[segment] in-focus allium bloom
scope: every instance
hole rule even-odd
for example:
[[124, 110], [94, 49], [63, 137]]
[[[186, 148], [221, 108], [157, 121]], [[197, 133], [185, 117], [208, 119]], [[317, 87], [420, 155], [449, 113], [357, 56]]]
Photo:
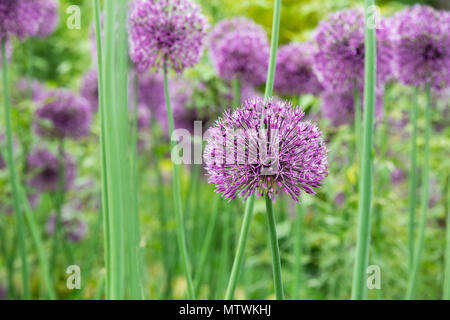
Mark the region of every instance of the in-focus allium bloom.
[[[50, 150], [42, 148], [37, 148], [30, 153], [27, 160], [27, 164], [30, 177], [28, 181], [28, 184], [39, 192], [57, 191], [59, 182], [59, 164], [58, 157], [53, 154]], [[74, 159], [66, 152], [64, 159], [65, 175], [65, 189], [67, 190], [71, 188], [76, 176], [76, 167]]]
[[36, 34], [43, 19], [40, 9], [41, 4], [41, 0], [0, 0], [0, 38], [7, 38], [11, 36], [16, 36], [21, 39], [27, 36], [32, 36]]
[[36, 116], [34, 125], [35, 131], [39, 136], [56, 138], [60, 139], [65, 138], [69, 138], [78, 139], [88, 134], [89, 132], [92, 120], [92, 114], [88, 102], [83, 98], [75, 94], [68, 90], [62, 89], [48, 92], [38, 108], [36, 112]]
[[[69, 242], [79, 242], [83, 240], [86, 234], [87, 230], [87, 226], [85, 221], [71, 213], [71, 212], [67, 211], [67, 207], [63, 207], [62, 222], [61, 224], [66, 238]], [[54, 233], [56, 222], [56, 215], [52, 214], [47, 221], [46, 227], [46, 231], [48, 235], [52, 235]]]
[[430, 7], [422, 5], [413, 5], [396, 14], [393, 18], [396, 22], [395, 57], [397, 73], [400, 81], [408, 85], [422, 85], [428, 83], [433, 87], [438, 89], [450, 84], [450, 13], [446, 11], [437, 11]]
[[[354, 109], [354, 96], [353, 92], [337, 92], [327, 91], [322, 94], [321, 110], [323, 115], [330, 120], [332, 125], [336, 127], [353, 123], [355, 119]], [[377, 121], [381, 120], [383, 112], [383, 98], [381, 90], [376, 90], [375, 119]], [[363, 98], [361, 93], [360, 96], [360, 106], [363, 107]]]
[[165, 60], [178, 74], [188, 67], [191, 67], [198, 62], [202, 53], [206, 31], [208, 24], [206, 18], [200, 11], [200, 7], [189, 0], [136, 0], [132, 6], [129, 19], [129, 42], [131, 60], [135, 63], [138, 70], [142, 72], [153, 66], [157, 71]]
[[94, 112], [98, 110], [98, 98], [99, 94], [98, 85], [98, 73], [96, 69], [91, 69], [86, 72], [83, 76], [80, 91], [81, 96], [87, 100], [89, 104], [91, 111]]
[[298, 95], [309, 94], [318, 95], [322, 90], [322, 86], [313, 70], [313, 48], [310, 43], [292, 43], [281, 47], [280, 47], [277, 53], [277, 62], [274, 87], [280, 94], [300, 96]]
[[[302, 121], [304, 113], [300, 108], [294, 107], [288, 102], [259, 99], [249, 99], [239, 108], [233, 111], [226, 111], [209, 131], [209, 136], [204, 156], [210, 183], [216, 185], [216, 192], [231, 200], [238, 196], [246, 199], [254, 193], [257, 197], [267, 195], [274, 201], [279, 192], [283, 191], [291, 196], [295, 201], [299, 201], [302, 191], [314, 194], [313, 188], [320, 187], [328, 173], [327, 150], [318, 127], [307, 121]], [[264, 127], [261, 129], [261, 117], [264, 109]]]
[[237, 77], [248, 84], [257, 85], [263, 83], [266, 79], [269, 55], [269, 43], [264, 29], [249, 19], [243, 18], [235, 18], [228, 20], [224, 20], [217, 24], [211, 33], [210, 42], [210, 49], [211, 59], [220, 77], [230, 80]]
[[53, 0], [38, 0], [35, 2], [39, 2], [39, 10], [41, 17], [41, 21], [39, 25], [38, 29], [35, 35], [39, 37], [45, 37], [49, 35], [54, 32], [58, 25], [59, 21], [59, 1]]
[[[364, 12], [360, 9], [347, 9], [330, 14], [329, 18], [320, 22], [315, 34], [316, 50], [314, 57], [314, 69], [320, 80], [327, 90], [336, 91], [353, 91], [355, 80], [360, 88], [364, 86], [364, 61], [365, 51], [364, 40], [365, 36], [364, 25]], [[377, 84], [381, 85], [392, 77], [392, 45], [388, 34], [391, 30], [382, 19], [376, 29], [377, 41]]]

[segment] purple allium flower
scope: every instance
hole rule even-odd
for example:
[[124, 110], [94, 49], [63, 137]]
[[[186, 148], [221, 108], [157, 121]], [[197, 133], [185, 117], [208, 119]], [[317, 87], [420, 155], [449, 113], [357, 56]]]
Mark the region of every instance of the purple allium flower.
[[210, 46], [211, 59], [220, 77], [230, 80], [237, 77], [248, 84], [257, 85], [263, 83], [266, 79], [269, 55], [269, 45], [266, 33], [263, 28], [247, 18], [235, 18], [230, 20], [224, 20], [217, 25], [211, 33]]
[[28, 97], [29, 93], [28, 92], [29, 88], [31, 91], [31, 98], [34, 102], [38, 103], [38, 102], [42, 101], [43, 98], [45, 98], [45, 90], [41, 84], [41, 83], [36, 80], [32, 80], [29, 84], [29, 80], [25, 78], [21, 78], [16, 84], [15, 89], [13, 93], [15, 95], [17, 95], [17, 98], [23, 99], [23, 97]]
[[[53, 154], [49, 149], [39, 148], [32, 151], [29, 155], [27, 161], [28, 170], [31, 177], [28, 181], [28, 184], [39, 192], [56, 191], [58, 190], [59, 180], [59, 164], [58, 157]], [[64, 159], [65, 179], [65, 189], [67, 190], [71, 188], [76, 176], [76, 167], [74, 159], [66, 152]]]
[[67, 138], [77, 139], [89, 134], [92, 118], [92, 114], [88, 102], [83, 98], [75, 94], [68, 90], [62, 89], [58, 89], [47, 93], [41, 104], [36, 111], [36, 119], [34, 125], [36, 133], [41, 136], [46, 137], [51, 137], [60, 139]]
[[436, 206], [442, 198], [442, 192], [439, 184], [436, 178], [433, 177], [429, 179], [429, 183], [430, 193], [429, 191], [430, 196], [428, 204], [428, 206], [430, 209]]
[[94, 112], [98, 110], [98, 98], [99, 94], [98, 85], [98, 73], [96, 69], [91, 69], [86, 72], [83, 76], [80, 92], [81, 96], [87, 100], [90, 106], [91, 111]]
[[32, 36], [36, 34], [42, 21], [43, 17], [40, 10], [41, 2], [40, 0], [0, 0], [0, 38], [7, 38], [11, 36], [16, 36], [21, 39], [27, 36]]
[[[354, 110], [354, 92], [335, 92], [327, 91], [322, 94], [321, 110], [323, 115], [330, 120], [333, 126], [338, 127], [347, 124], [353, 123], [355, 119]], [[375, 117], [377, 121], [381, 120], [383, 111], [383, 99], [381, 91], [377, 89], [375, 109]], [[361, 93], [360, 96], [360, 105], [363, 109], [363, 98]]]
[[[86, 234], [87, 230], [87, 226], [84, 220], [78, 217], [73, 215], [72, 212], [67, 210], [67, 206], [63, 207], [62, 220], [61, 222], [63, 231], [67, 240], [67, 241], [75, 243], [83, 240]], [[55, 231], [56, 219], [56, 214], [51, 214], [47, 221], [46, 227], [46, 231], [48, 235], [52, 235]]]
[[310, 43], [292, 43], [281, 47], [280, 47], [277, 54], [277, 64], [275, 78], [275, 88], [280, 94], [300, 96], [298, 95], [309, 94], [318, 95], [322, 90], [322, 86], [313, 70], [313, 49]]
[[208, 24], [205, 16], [201, 14], [199, 6], [189, 0], [136, 0], [133, 4], [129, 18], [130, 50], [131, 59], [136, 65], [138, 70], [142, 72], [153, 66], [157, 71], [165, 60], [176, 72], [181, 73], [186, 67], [191, 67], [198, 62], [202, 53], [206, 31]]
[[[246, 199], [254, 193], [258, 197], [266, 194], [274, 201], [279, 192], [283, 191], [291, 196], [295, 201], [299, 201], [302, 191], [312, 194], [316, 193], [313, 189], [321, 186], [323, 179], [328, 175], [327, 149], [321, 137], [321, 132], [318, 127], [309, 122], [301, 121], [304, 115], [303, 111], [299, 108], [294, 107], [288, 102], [258, 99], [249, 99], [239, 108], [233, 111], [226, 111], [223, 115], [209, 131], [209, 136], [204, 155], [210, 183], [216, 185], [216, 192], [222, 194], [224, 198], [231, 200], [238, 196]], [[264, 109], [264, 125], [268, 130], [261, 130], [261, 114]]]
[[148, 129], [150, 125], [150, 113], [149, 109], [145, 106], [141, 105], [138, 106], [137, 123], [137, 127], [138, 131], [144, 131]]
[[422, 5], [413, 5], [396, 14], [393, 18], [396, 22], [395, 57], [396, 67], [399, 80], [405, 84], [410, 85], [422, 85], [428, 83], [433, 87], [437, 89], [450, 84], [450, 13], [446, 11], [437, 11], [430, 7]]
[[139, 75], [138, 94], [138, 98], [139, 104], [142, 104], [147, 107], [150, 111], [151, 115], [158, 119], [162, 117], [164, 118], [166, 112], [165, 107], [164, 84], [162, 75], [154, 74], [147, 73], [145, 74]]
[[[354, 83], [357, 82], [358, 87], [363, 87], [364, 81], [364, 61], [365, 51], [364, 40], [365, 36], [364, 25], [364, 12], [360, 9], [347, 9], [330, 14], [329, 19], [321, 21], [315, 35], [315, 40], [317, 47], [314, 57], [314, 68], [322, 84], [330, 91], [352, 91], [354, 87]], [[391, 30], [385, 20], [381, 20], [380, 27], [376, 29], [377, 37], [377, 84], [381, 85], [389, 79], [392, 75], [392, 43], [389, 41], [390, 37], [387, 33]]]
[[49, 35], [54, 32], [58, 25], [59, 21], [59, 2], [54, 0], [39, 0], [39, 7], [41, 18], [41, 22], [36, 33], [36, 36], [41, 37], [45, 37]]

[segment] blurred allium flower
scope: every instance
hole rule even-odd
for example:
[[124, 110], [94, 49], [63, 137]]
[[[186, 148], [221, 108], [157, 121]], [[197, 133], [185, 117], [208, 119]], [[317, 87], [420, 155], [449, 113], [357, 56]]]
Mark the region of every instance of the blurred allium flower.
[[41, 136], [61, 139], [66, 138], [70, 138], [77, 139], [89, 134], [92, 118], [92, 114], [88, 102], [83, 98], [74, 94], [68, 90], [61, 89], [48, 92], [38, 108], [36, 112], [36, 117], [34, 127], [37, 134]]
[[144, 105], [139, 105], [138, 108], [137, 123], [137, 127], [138, 131], [143, 131], [149, 128], [150, 124], [150, 112], [147, 107], [143, 106]]
[[[28, 184], [40, 192], [57, 191], [59, 182], [59, 164], [58, 157], [53, 154], [50, 150], [42, 148], [37, 148], [30, 153], [27, 160], [27, 164], [30, 177]], [[65, 178], [65, 189], [67, 190], [71, 188], [76, 176], [76, 167], [74, 159], [66, 152], [64, 159]]]
[[394, 184], [399, 184], [403, 182], [406, 178], [407, 176], [404, 170], [401, 169], [397, 167], [391, 172], [391, 182]]
[[318, 95], [322, 90], [322, 86], [313, 70], [313, 47], [308, 43], [292, 43], [279, 48], [277, 55], [277, 64], [275, 78], [275, 88], [279, 93], [289, 95], [296, 95], [309, 94]]
[[[320, 80], [327, 90], [336, 91], [349, 91], [353, 90], [355, 80], [360, 88], [364, 83], [364, 58], [365, 54], [364, 37], [364, 12], [360, 9], [347, 9], [330, 14], [329, 18], [320, 22], [315, 35], [315, 40], [317, 47], [314, 57], [314, 68]], [[377, 84], [381, 85], [392, 77], [392, 44], [389, 33], [391, 29], [388, 25], [387, 21], [382, 19], [379, 23], [379, 28], [376, 29], [377, 39]]]
[[[87, 230], [87, 226], [84, 220], [71, 214], [71, 211], [67, 211], [67, 206], [63, 208], [62, 221], [61, 225], [64, 233], [67, 240], [71, 242], [79, 242], [83, 240], [86, 234]], [[47, 221], [46, 227], [46, 231], [48, 235], [52, 235], [55, 231], [56, 219], [56, 215], [52, 214]]]
[[7, 38], [11, 36], [17, 36], [21, 39], [27, 36], [32, 36], [37, 34], [40, 25], [43, 20], [43, 17], [40, 8], [42, 4], [42, 0], [0, 0], [0, 38]]
[[[295, 108], [288, 102], [274, 102], [273, 100], [249, 99], [239, 108], [233, 111], [226, 111], [211, 129], [204, 155], [209, 178], [209, 182], [216, 185], [216, 192], [231, 200], [238, 196], [246, 199], [253, 194], [257, 196], [268, 195], [273, 201], [281, 190], [290, 195], [297, 202], [303, 190], [314, 195], [314, 189], [321, 186], [323, 179], [328, 175], [327, 149], [321, 137], [321, 132], [318, 127], [308, 122], [301, 121], [304, 115], [303, 111], [299, 108]], [[264, 109], [264, 125], [268, 130], [261, 130], [261, 115]]]
[[59, 21], [59, 2], [56, 0], [38, 0], [39, 4], [39, 8], [41, 17], [41, 22], [36, 33], [36, 36], [45, 37], [49, 35], [54, 32], [58, 25]]
[[205, 16], [201, 14], [199, 6], [189, 0], [136, 0], [133, 4], [129, 17], [130, 51], [131, 60], [136, 64], [138, 70], [142, 72], [151, 67], [159, 69], [165, 59], [170, 67], [178, 72], [182, 72], [185, 68], [193, 66], [200, 58], [202, 52], [208, 24]]
[[235, 18], [230, 20], [224, 20], [215, 26], [211, 34], [210, 41], [210, 49], [211, 59], [218, 73], [222, 78], [230, 80], [237, 77], [250, 84], [255, 85], [259, 85], [265, 81], [267, 73], [269, 54], [269, 45], [266, 34], [263, 28], [247, 18]]
[[98, 85], [98, 73], [96, 69], [91, 69], [86, 72], [83, 76], [80, 92], [81, 96], [85, 98], [88, 101], [91, 111], [94, 112], [98, 110], [98, 92], [99, 94]]
[[[333, 126], [338, 127], [347, 124], [353, 123], [355, 119], [354, 109], [354, 95], [352, 91], [348, 92], [337, 92], [327, 91], [322, 94], [321, 110], [323, 115], [330, 120]], [[381, 91], [377, 89], [375, 109], [375, 117], [376, 121], [381, 120], [383, 112], [383, 97]], [[363, 107], [363, 97], [360, 93], [360, 106]]]
[[161, 117], [165, 117], [166, 112], [165, 105], [164, 87], [163, 78], [161, 75], [147, 73], [145, 74], [139, 75], [138, 94], [138, 98], [139, 104], [142, 104], [147, 107], [150, 111], [151, 115], [157, 118]]
[[32, 80], [29, 84], [29, 80], [25, 78], [22, 78], [16, 83], [15, 88], [13, 94], [18, 96], [17, 98], [23, 99], [24, 97], [28, 97], [29, 92], [28, 91], [30, 88], [31, 92], [31, 99], [35, 102], [40, 102], [45, 96], [45, 90], [41, 84], [36, 80]]
[[430, 7], [422, 5], [415, 5], [405, 9], [394, 16], [393, 19], [396, 23], [395, 53], [396, 71], [401, 82], [408, 85], [422, 85], [428, 83], [435, 88], [445, 87], [450, 84], [450, 13], [446, 11], [437, 11]]
[[334, 204], [338, 206], [342, 206], [344, 203], [346, 199], [345, 194], [344, 192], [340, 192], [337, 194], [336, 195], [334, 199]]

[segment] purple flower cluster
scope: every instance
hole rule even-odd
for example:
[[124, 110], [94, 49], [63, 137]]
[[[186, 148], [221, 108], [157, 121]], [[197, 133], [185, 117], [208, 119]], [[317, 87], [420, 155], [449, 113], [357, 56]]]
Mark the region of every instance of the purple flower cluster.
[[430, 7], [422, 5], [413, 5], [396, 14], [393, 18], [396, 22], [395, 57], [396, 70], [399, 80], [405, 84], [414, 86], [428, 84], [437, 89], [450, 85], [450, 13], [447, 11], [437, 11]]
[[[86, 234], [87, 230], [87, 226], [85, 222], [81, 218], [68, 214], [67, 207], [64, 207], [63, 210], [62, 221], [61, 223], [63, 231], [67, 240], [74, 243], [79, 242], [83, 240]], [[56, 224], [56, 215], [52, 214], [47, 220], [46, 231], [48, 235], [52, 235], [54, 233]]]
[[136, 0], [133, 4], [129, 19], [129, 31], [130, 37], [129, 43], [131, 60], [135, 63], [138, 70], [142, 72], [151, 67], [159, 69], [165, 60], [171, 68], [180, 73], [187, 67], [191, 67], [198, 62], [202, 53], [206, 31], [208, 24], [205, 16], [202, 15], [198, 6], [189, 0]]
[[13, 98], [18, 100], [29, 96], [29, 94], [28, 90], [32, 91], [31, 92], [31, 98], [35, 103], [39, 103], [45, 96], [46, 92], [41, 83], [36, 80], [31, 80], [31, 83], [28, 79], [24, 78], [21, 78], [16, 84], [15, 89], [13, 93]]
[[277, 54], [277, 62], [274, 87], [280, 94], [300, 96], [298, 95], [309, 94], [318, 95], [323, 89], [313, 69], [313, 46], [309, 43], [293, 43], [280, 47]]
[[59, 21], [59, 2], [55, 0], [40, 0], [39, 3], [40, 4], [39, 9], [41, 17], [41, 22], [35, 35], [39, 37], [45, 37], [49, 35], [54, 32], [58, 25]]
[[90, 108], [92, 112], [96, 112], [98, 109], [99, 100], [98, 77], [98, 71], [95, 69], [91, 69], [86, 72], [83, 76], [80, 91], [81, 96], [88, 101]]
[[[317, 47], [314, 57], [314, 68], [320, 80], [327, 90], [334, 91], [352, 91], [356, 82], [359, 88], [364, 85], [364, 59], [365, 54], [364, 37], [364, 14], [363, 10], [357, 9], [347, 9], [330, 14], [328, 20], [321, 21], [315, 35], [315, 40]], [[381, 20], [376, 30], [377, 36], [377, 84], [381, 85], [392, 77], [392, 61], [393, 45], [389, 35], [390, 29], [387, 21]]]
[[[257, 197], [267, 195], [274, 201], [279, 192], [283, 191], [291, 196], [297, 202], [303, 191], [311, 194], [315, 193], [313, 189], [321, 186], [324, 178], [328, 175], [327, 150], [321, 136], [321, 132], [318, 127], [309, 122], [302, 121], [304, 114], [300, 108], [293, 107], [289, 102], [274, 102], [273, 100], [249, 99], [239, 108], [234, 111], [227, 111], [210, 130], [204, 157], [209, 178], [209, 183], [217, 185], [216, 192], [231, 200], [239, 196], [246, 199], [254, 193]], [[262, 111], [264, 114], [263, 122], [265, 130], [261, 126]]]
[[48, 92], [36, 112], [34, 127], [37, 134], [41, 136], [62, 139], [67, 138], [78, 139], [88, 134], [89, 132], [92, 120], [92, 114], [88, 102], [83, 98], [75, 94], [68, 90], [61, 89]]
[[[27, 160], [27, 165], [30, 176], [28, 183], [31, 187], [35, 188], [40, 193], [57, 191], [59, 183], [59, 163], [58, 159], [50, 150], [42, 148], [37, 148], [30, 153]], [[75, 162], [71, 156], [66, 153], [64, 158], [65, 180], [65, 189], [69, 190], [72, 186], [76, 176], [76, 167]]]
[[148, 108], [152, 117], [155, 117], [155, 119], [165, 119], [165, 104], [164, 87], [163, 76], [156, 74], [146, 73], [139, 76], [138, 91], [138, 98], [139, 104], [141, 104]]
[[263, 83], [266, 79], [269, 55], [269, 45], [266, 34], [263, 28], [247, 18], [235, 18], [228, 20], [224, 20], [215, 26], [210, 37], [210, 49], [211, 59], [220, 77], [230, 80], [237, 77], [248, 84], [257, 85]]

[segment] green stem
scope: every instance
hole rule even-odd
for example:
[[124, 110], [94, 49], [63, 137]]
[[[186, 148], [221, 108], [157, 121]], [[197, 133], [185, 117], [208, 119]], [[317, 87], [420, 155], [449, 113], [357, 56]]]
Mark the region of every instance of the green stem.
[[8, 75], [6, 51], [6, 39], [2, 37], [1, 42], [2, 72], [3, 83], [4, 103], [4, 108], [6, 143], [6, 156], [5, 160], [8, 166], [12, 192], [13, 196], [13, 205], [17, 221], [17, 229], [19, 245], [19, 249], [21, 260], [21, 273], [23, 290], [22, 295], [24, 299], [31, 299], [29, 272], [28, 268], [26, 238], [25, 238], [24, 217], [20, 203], [19, 188], [19, 182], [16, 173], [13, 154], [12, 141], [11, 114], [8, 81]]
[[445, 251], [444, 282], [443, 295], [443, 299], [448, 300], [450, 300], [450, 178], [448, 179], [447, 190], [447, 208], [446, 231], [446, 247]]
[[414, 299], [416, 291], [422, 255], [424, 244], [426, 223], [429, 197], [429, 191], [430, 149], [431, 127], [431, 98], [430, 85], [426, 84], [426, 95], [427, 99], [425, 115], [425, 134], [424, 139], [425, 141], [422, 174], [421, 201], [421, 212], [419, 224], [419, 232], [417, 241], [415, 245], [415, 250], [413, 258], [413, 263], [408, 283], [406, 299]]
[[[370, 23], [365, 23], [365, 75], [364, 98], [364, 131], [362, 146], [362, 151], [360, 160], [361, 168], [359, 176], [359, 198], [358, 213], [359, 217], [357, 245], [356, 252], [356, 259], [354, 267], [352, 290], [352, 299], [364, 299], [366, 295], [366, 271], [368, 264], [370, 241], [370, 226], [372, 203], [373, 158], [372, 160], [373, 140], [374, 114], [376, 79], [376, 42], [375, 29], [370, 27]], [[365, 8], [366, 22], [369, 17], [370, 8], [374, 5], [374, 0], [365, 0]]]
[[409, 212], [408, 235], [408, 242], [409, 252], [408, 261], [409, 275], [412, 271], [414, 252], [415, 215], [416, 201], [417, 177], [416, 178], [417, 170], [417, 160], [416, 162], [417, 152], [416, 142], [417, 136], [417, 124], [418, 102], [417, 103], [418, 95], [418, 89], [419, 88], [415, 87], [414, 92], [413, 102], [411, 110], [411, 119], [410, 119], [412, 126], [411, 138], [410, 161], [409, 184]]
[[276, 223], [273, 211], [272, 201], [267, 194], [265, 198], [266, 202], [266, 208], [268, 228], [270, 241], [271, 244], [272, 260], [273, 273], [275, 290], [275, 295], [277, 300], [283, 300], [284, 298], [281, 265], [279, 247], [276, 229]]
[[[187, 249], [183, 214], [182, 210], [181, 189], [181, 182], [179, 165], [173, 162], [173, 193], [175, 210], [177, 225], [177, 238], [185, 275], [190, 299], [195, 299], [195, 293], [191, 275], [189, 259]], [[164, 62], [164, 89], [165, 95], [170, 138], [174, 130], [174, 121], [171, 106], [168, 82], [168, 69], [166, 61]], [[175, 145], [171, 138], [171, 150]]]
[[241, 82], [239, 77], [235, 77], [232, 82], [233, 92], [233, 105], [231, 105], [235, 108], [239, 106], [240, 104], [240, 100]]
[[291, 294], [293, 299], [299, 299], [300, 295], [301, 281], [303, 281], [302, 276], [302, 264], [301, 260], [302, 254], [303, 230], [303, 219], [304, 211], [303, 204], [298, 204], [296, 207], [297, 214], [294, 226], [294, 246], [293, 250], [294, 256], [294, 265], [293, 269], [294, 273], [294, 278], [292, 286], [292, 292]]

